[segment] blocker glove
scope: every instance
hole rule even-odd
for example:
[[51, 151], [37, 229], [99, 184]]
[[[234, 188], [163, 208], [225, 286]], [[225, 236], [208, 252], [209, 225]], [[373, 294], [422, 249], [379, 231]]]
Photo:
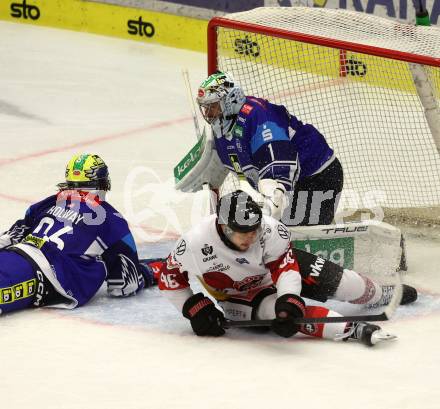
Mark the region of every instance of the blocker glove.
[[299, 331], [301, 325], [293, 323], [294, 318], [302, 318], [305, 314], [305, 302], [300, 296], [293, 294], [285, 294], [276, 300], [275, 307], [275, 313], [276, 317], [272, 323], [272, 330], [281, 337], [291, 337]]
[[222, 326], [222, 323], [225, 319], [223, 313], [215, 307], [214, 303], [208, 298], [203, 295], [203, 293], [197, 293], [188, 299], [183, 306], [182, 311], [184, 317], [190, 320], [193, 331], [199, 336], [222, 336], [225, 332]]

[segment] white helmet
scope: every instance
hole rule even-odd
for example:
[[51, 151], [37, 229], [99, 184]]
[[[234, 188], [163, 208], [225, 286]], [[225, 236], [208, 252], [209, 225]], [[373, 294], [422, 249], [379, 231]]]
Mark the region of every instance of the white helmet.
[[[204, 118], [210, 125], [220, 125], [223, 132], [225, 132], [229, 129], [230, 125], [234, 118], [239, 112], [245, 101], [245, 96], [243, 91], [230, 74], [218, 71], [207, 78], [200, 86], [198, 90], [197, 102]], [[219, 124], [215, 123], [219, 120]]]

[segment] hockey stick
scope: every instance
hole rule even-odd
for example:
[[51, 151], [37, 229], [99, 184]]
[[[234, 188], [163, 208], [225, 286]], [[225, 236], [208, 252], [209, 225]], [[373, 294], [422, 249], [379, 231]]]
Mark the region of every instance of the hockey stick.
[[[393, 295], [389, 303], [384, 310], [384, 311], [379, 314], [359, 315], [332, 317], [296, 318], [292, 320], [295, 324], [334, 323], [367, 321], [365, 322], [385, 321], [390, 319], [401, 302], [402, 296], [402, 287], [401, 276], [399, 272], [397, 272], [397, 281], [395, 284]], [[270, 327], [274, 320], [270, 319], [268, 320], [256, 320], [238, 321], [226, 320], [222, 325], [224, 329], [252, 327]]]
[[195, 131], [196, 131], [197, 139], [201, 139], [202, 135], [198, 121], [196, 110], [189, 78], [189, 73], [187, 69], [183, 69], [182, 72], [183, 77], [187, 93], [187, 95], [191, 108]]

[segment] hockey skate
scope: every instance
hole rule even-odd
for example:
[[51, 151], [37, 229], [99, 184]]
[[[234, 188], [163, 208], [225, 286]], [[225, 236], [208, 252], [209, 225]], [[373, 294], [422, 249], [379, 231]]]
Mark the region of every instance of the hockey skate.
[[416, 289], [415, 288], [405, 284], [403, 284], [402, 287], [403, 291], [402, 298], [400, 304], [401, 305], [405, 305], [413, 302], [417, 300], [418, 294]]
[[335, 340], [340, 340], [347, 341], [350, 339], [355, 339], [368, 346], [373, 346], [381, 341], [385, 341], [392, 340], [398, 337], [382, 330], [379, 326], [365, 322], [358, 322], [352, 324], [351, 328], [347, 332], [336, 337]]

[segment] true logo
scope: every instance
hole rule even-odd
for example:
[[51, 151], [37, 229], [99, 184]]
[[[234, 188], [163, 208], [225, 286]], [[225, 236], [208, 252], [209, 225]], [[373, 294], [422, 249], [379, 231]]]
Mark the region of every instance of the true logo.
[[30, 18], [32, 20], [38, 20], [41, 14], [40, 10], [37, 6], [33, 5], [27, 4], [26, 0], [22, 0], [22, 3], [14, 2], [16, 3], [11, 3], [10, 8], [11, 12], [11, 16], [15, 18], [22, 18], [26, 19]]
[[143, 21], [142, 16], [141, 16], [136, 20], [128, 20], [127, 24], [128, 28], [128, 34], [133, 35], [138, 35], [142, 37], [144, 36], [149, 37], [153, 37], [155, 33], [155, 29], [152, 23], [146, 22]]
[[368, 226], [349, 226], [349, 227], [327, 228], [322, 229], [322, 231], [329, 235], [329, 234], [346, 233], [364, 232], [368, 231]]

